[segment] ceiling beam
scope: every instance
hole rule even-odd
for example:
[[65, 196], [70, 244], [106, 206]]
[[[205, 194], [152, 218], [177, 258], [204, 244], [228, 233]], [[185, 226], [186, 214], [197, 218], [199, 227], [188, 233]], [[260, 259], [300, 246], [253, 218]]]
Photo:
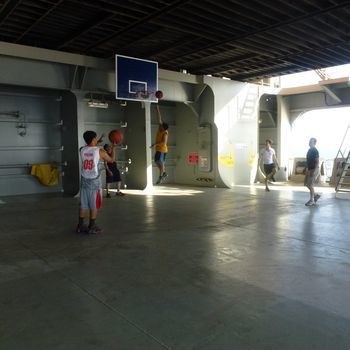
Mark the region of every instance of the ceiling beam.
[[0, 14], [0, 25], [6, 20], [21, 2], [21, 0], [7, 0], [3, 6], [1, 7]]
[[16, 38], [14, 42], [17, 43], [26, 35], [45, 18], [62, 3], [63, 3], [64, 0], [59, 0], [53, 5], [44, 13], [38, 18], [24, 31]]
[[335, 101], [339, 104], [340, 103], [342, 103], [342, 101], [336, 94], [329, 86], [320, 83], [318, 84], [320, 84], [322, 88], [326, 93], [328, 95]]
[[[309, 68], [308, 64], [304, 64], [305, 68], [312, 69], [318, 68], [322, 68], [335, 64], [331, 64], [331, 57], [325, 60], [324, 55], [327, 55], [327, 50], [330, 49], [331, 50], [340, 46], [342, 47], [345, 43], [344, 42], [340, 43], [333, 43], [323, 47], [314, 48], [310, 48], [307, 50], [278, 55], [274, 55], [270, 58], [271, 62], [281, 61], [286, 63], [291, 62], [293, 65], [296, 59], [299, 62], [307, 61], [310, 56], [313, 58], [309, 58]], [[250, 69], [248, 65], [245, 69], [247, 70], [247, 75], [249, 78], [254, 76], [254, 69]], [[266, 58], [261, 56], [256, 63], [257, 66], [262, 66], [262, 62], [266, 62]], [[345, 63], [343, 61], [339, 61], [336, 57], [333, 57], [333, 61], [341, 64]], [[247, 42], [245, 44], [248, 51], [250, 49], [249, 45]], [[348, 46], [350, 43], [350, 39], [346, 43]], [[299, 68], [302, 64], [298, 63]]]
[[[339, 4], [336, 4], [325, 8], [316, 10], [310, 13], [305, 14], [297, 17], [292, 18], [288, 20], [280, 21], [275, 23], [249, 32], [243, 35], [241, 35], [230, 37], [225, 40], [220, 41], [203, 46], [202, 51], [215, 47], [219, 47], [225, 44], [230, 43], [235, 43], [235, 41], [240, 40], [246, 39], [257, 34], [264, 33], [276, 29], [280, 27], [286, 26], [303, 21], [304, 20], [332, 11], [348, 6], [350, 6], [350, 1], [343, 1]], [[192, 50], [182, 53], [181, 57], [191, 55], [193, 52], [198, 53], [198, 50]], [[178, 59], [180, 57], [178, 54], [176, 57], [168, 58], [167, 62]]]
[[[253, 8], [247, 9], [244, 8], [244, 3], [239, 4], [239, 6], [233, 4], [227, 5], [220, 2], [215, 3], [205, 3], [205, 8], [201, 2], [191, 4], [192, 8], [189, 14], [196, 15], [201, 12], [208, 12], [209, 18], [218, 18], [221, 23], [223, 18], [226, 18], [226, 23], [237, 33], [243, 34], [248, 30], [266, 25], [266, 19], [263, 14], [257, 15]], [[239, 16], [236, 14], [239, 13]]]
[[199, 39], [197, 38], [192, 36], [188, 36], [186, 37], [182, 37], [178, 40], [170, 43], [161, 47], [162, 46], [157, 46], [157, 48], [152, 50], [147, 51], [143, 53], [143, 57], [145, 58], [149, 58], [154, 57], [160, 54], [161, 55], [167, 52], [175, 49], [184, 45], [186, 45], [194, 42]]
[[145, 23], [149, 22], [158, 17], [176, 9], [177, 8], [184, 5], [190, 1], [192, 0], [176, 0], [169, 5], [159, 9], [155, 12], [148, 15], [140, 19], [135, 22], [133, 22], [126, 26], [122, 29], [102, 39], [89, 46], [85, 49], [85, 52], [89, 51], [94, 48], [102, 45], [105, 43], [110, 41], [116, 37], [131, 30], [134, 30], [141, 25]]
[[92, 24], [90, 20], [80, 27], [80, 28], [70, 35], [62, 40], [61, 42], [55, 45], [55, 49], [59, 50], [62, 49], [70, 44], [76, 40], [83, 35], [87, 33], [93, 29], [94, 28], [101, 25], [102, 24], [115, 17], [115, 14], [101, 13], [95, 18], [95, 19]]
[[17, 57], [30, 60], [52, 62], [70, 65], [75, 66], [82, 66], [90, 68], [95, 68], [99, 69], [112, 70], [114, 69], [114, 62], [111, 60], [107, 60], [90, 56], [86, 56], [53, 50], [33, 47], [31, 46], [15, 44], [0, 41], [0, 55], [12, 57]]
[[216, 61], [209, 63], [201, 65], [195, 65], [193, 68], [193, 73], [209, 69], [213, 70], [218, 71], [219, 68], [225, 66], [225, 65], [229, 65], [233, 63], [238, 65], [238, 66], [243, 62], [247, 60], [249, 60], [257, 56], [255, 53], [248, 53], [237, 56], [233, 56], [224, 60]]
[[287, 72], [291, 71], [296, 70], [296, 66], [292, 64], [283, 66], [276, 65], [271, 68], [259, 68], [251, 72], [238, 74], [234, 74], [229, 76], [227, 76], [233, 80], [244, 81], [245, 81], [253, 79], [260, 79], [264, 77], [278, 75], [282, 72], [286, 73]]

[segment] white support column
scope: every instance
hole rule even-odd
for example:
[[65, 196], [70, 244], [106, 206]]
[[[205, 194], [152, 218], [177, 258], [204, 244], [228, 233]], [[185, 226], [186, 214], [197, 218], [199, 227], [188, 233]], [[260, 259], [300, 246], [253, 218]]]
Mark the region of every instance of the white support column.
[[146, 157], [147, 185], [145, 189], [146, 190], [151, 190], [153, 187], [152, 165], [152, 150], [150, 147], [152, 143], [151, 126], [151, 103], [149, 102], [143, 102], [145, 110], [145, 126], [146, 148]]

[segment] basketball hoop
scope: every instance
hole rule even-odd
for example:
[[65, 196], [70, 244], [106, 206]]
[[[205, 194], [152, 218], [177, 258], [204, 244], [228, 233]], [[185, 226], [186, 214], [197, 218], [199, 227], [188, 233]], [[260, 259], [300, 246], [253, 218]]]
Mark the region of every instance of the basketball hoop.
[[163, 96], [163, 95], [159, 90], [157, 91], [151, 91], [147, 90], [143, 91], [137, 90], [134, 94], [135, 97], [140, 100], [156, 102], [155, 100], [160, 100]]

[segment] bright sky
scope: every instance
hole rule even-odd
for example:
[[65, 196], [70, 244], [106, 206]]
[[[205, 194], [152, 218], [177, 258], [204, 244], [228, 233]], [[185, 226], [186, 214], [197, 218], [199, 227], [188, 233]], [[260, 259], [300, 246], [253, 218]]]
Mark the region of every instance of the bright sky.
[[[307, 112], [298, 118], [294, 123], [292, 127], [292, 133], [294, 142], [290, 157], [305, 157], [308, 149], [309, 138], [314, 137], [318, 140], [316, 146], [319, 151], [321, 158], [327, 159], [331, 159], [335, 158], [340, 146], [347, 128], [350, 124], [350, 107], [320, 109]], [[278, 78], [281, 87], [295, 87], [316, 84], [323, 79], [314, 71], [309, 71], [300, 73], [282, 76]], [[326, 68], [325, 71], [329, 78], [333, 79], [350, 76], [350, 64]]]
[[329, 159], [335, 158], [347, 128], [350, 123], [350, 107], [342, 107], [344, 108], [321, 109], [307, 112], [301, 116], [293, 123], [292, 130], [292, 134], [294, 142], [292, 148], [291, 157], [305, 157], [309, 147], [308, 144], [310, 138], [314, 136], [317, 140], [316, 148], [319, 150], [320, 158]]
[[[309, 85], [317, 84], [321, 79], [315, 71], [307, 71], [305, 72], [287, 75], [276, 78], [280, 80], [280, 86], [284, 88], [291, 87], [295, 87]], [[325, 70], [329, 77], [329, 78], [333, 79], [350, 76], [350, 64], [326, 68]]]

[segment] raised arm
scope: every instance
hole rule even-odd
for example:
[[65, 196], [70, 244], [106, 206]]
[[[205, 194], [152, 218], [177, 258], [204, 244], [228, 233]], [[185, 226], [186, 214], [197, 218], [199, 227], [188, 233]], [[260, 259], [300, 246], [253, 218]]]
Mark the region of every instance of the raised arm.
[[160, 125], [163, 124], [162, 118], [161, 117], [160, 110], [158, 104], [156, 106], [156, 112], [158, 125], [159, 123]]
[[97, 143], [98, 145], [102, 143], [103, 143], [103, 137], [106, 136], [102, 133], [100, 137], [97, 141]]

